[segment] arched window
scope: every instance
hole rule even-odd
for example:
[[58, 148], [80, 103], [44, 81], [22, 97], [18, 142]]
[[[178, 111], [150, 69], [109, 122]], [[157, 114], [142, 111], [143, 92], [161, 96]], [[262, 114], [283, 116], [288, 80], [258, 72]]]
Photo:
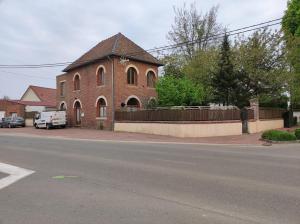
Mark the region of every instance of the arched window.
[[135, 68], [131, 67], [127, 70], [127, 84], [132, 85], [137, 85], [137, 70]]
[[62, 111], [66, 111], [67, 108], [65, 103], [64, 102], [62, 103], [61, 104], [59, 109]]
[[139, 100], [133, 97], [131, 98], [127, 101], [127, 109], [130, 111], [134, 111], [138, 110], [138, 107], [139, 109], [141, 105], [140, 104]]
[[75, 74], [74, 81], [74, 90], [80, 90], [80, 77], [78, 73], [76, 76]]
[[104, 81], [105, 71], [103, 67], [100, 67], [97, 72], [97, 85], [100, 86], [104, 85]]
[[100, 98], [97, 103], [97, 117], [104, 118], [108, 117], [107, 116], [107, 105], [105, 99], [101, 98]]
[[73, 108], [74, 106], [74, 113], [75, 121], [75, 125], [77, 126], [81, 125], [81, 110], [82, 110], [80, 101], [76, 100], [74, 103]]
[[147, 74], [147, 87], [153, 88], [155, 87], [156, 77], [154, 72], [153, 71], [149, 71]]

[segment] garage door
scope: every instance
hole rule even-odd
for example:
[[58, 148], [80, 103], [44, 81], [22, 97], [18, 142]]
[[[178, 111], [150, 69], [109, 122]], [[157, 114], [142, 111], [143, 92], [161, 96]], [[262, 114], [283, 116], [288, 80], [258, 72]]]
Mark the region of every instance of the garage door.
[[5, 116], [5, 111], [0, 111], [0, 119], [4, 118]]

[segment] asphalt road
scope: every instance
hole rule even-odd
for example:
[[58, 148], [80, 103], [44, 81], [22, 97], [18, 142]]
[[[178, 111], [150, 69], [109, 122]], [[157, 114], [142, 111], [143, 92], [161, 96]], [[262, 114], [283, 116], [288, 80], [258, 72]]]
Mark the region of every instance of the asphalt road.
[[6, 163], [36, 171], [34, 174], [0, 191], [0, 224], [7, 224], [103, 224], [186, 224], [195, 223], [246, 224], [250, 223], [287, 224], [300, 224], [300, 145], [262, 147], [188, 145], [180, 144], [151, 144], [62, 140], [20, 137], [8, 137], [0, 136], [0, 162]]

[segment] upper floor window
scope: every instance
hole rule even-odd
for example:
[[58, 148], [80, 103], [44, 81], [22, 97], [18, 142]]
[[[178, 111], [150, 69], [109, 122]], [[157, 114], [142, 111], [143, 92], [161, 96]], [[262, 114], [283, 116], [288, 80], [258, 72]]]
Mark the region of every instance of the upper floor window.
[[127, 84], [132, 85], [137, 85], [137, 70], [135, 68], [131, 67], [127, 70]]
[[104, 81], [105, 71], [103, 67], [100, 67], [97, 72], [97, 85], [100, 86], [104, 85]]
[[147, 87], [153, 88], [155, 87], [156, 77], [154, 72], [153, 71], [149, 71], [147, 74]]
[[65, 96], [65, 82], [60, 82], [60, 95], [61, 97]]
[[76, 74], [74, 78], [74, 90], [80, 90], [80, 78], [79, 74]]

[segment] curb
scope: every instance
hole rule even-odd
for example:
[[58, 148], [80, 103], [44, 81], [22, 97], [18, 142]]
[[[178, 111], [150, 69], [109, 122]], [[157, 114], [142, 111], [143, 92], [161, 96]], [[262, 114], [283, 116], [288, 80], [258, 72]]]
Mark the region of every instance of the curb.
[[292, 141], [277, 141], [269, 140], [261, 139], [261, 141], [271, 144], [299, 144], [300, 142], [300, 140]]

